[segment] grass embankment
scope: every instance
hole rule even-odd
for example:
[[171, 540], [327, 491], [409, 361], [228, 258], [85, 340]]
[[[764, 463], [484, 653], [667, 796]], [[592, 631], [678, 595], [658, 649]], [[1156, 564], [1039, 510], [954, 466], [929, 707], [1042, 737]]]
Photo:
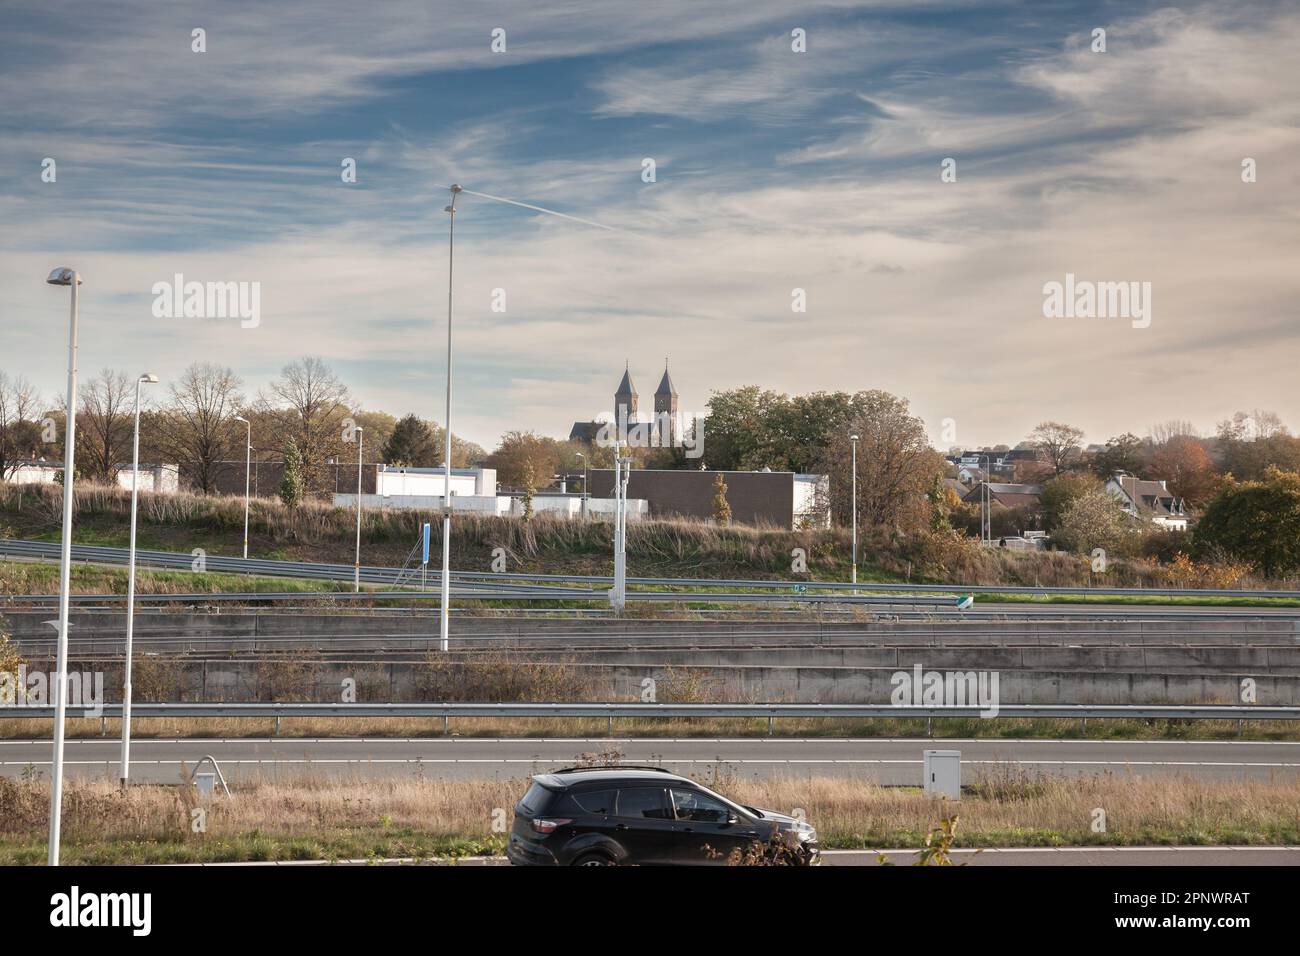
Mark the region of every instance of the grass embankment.
[[[305, 738], [352, 737], [436, 738], [445, 736], [442, 718], [282, 718], [278, 732], [273, 718], [136, 718], [132, 722], [133, 738]], [[934, 739], [1159, 740], [1238, 740], [1235, 720], [1088, 720], [1085, 732], [1078, 720], [944, 718], [931, 721], [930, 734]], [[491, 738], [605, 738], [609, 730], [606, 720], [581, 718], [511, 719], [454, 717], [448, 724], [451, 736]], [[659, 738], [767, 737], [766, 718], [694, 718], [660, 719], [615, 719], [613, 737]], [[772, 723], [774, 738], [926, 738], [927, 726], [925, 719], [872, 719], [850, 720], [779, 718]], [[1289, 741], [1300, 739], [1297, 721], [1245, 721], [1240, 740]], [[52, 735], [52, 720], [0, 718], [0, 739], [43, 739]], [[69, 717], [65, 729], [69, 738], [116, 737], [120, 732], [119, 721]]]
[[[359, 780], [318, 777], [282, 778], [238, 784], [229, 799], [218, 795], [201, 802], [189, 787], [136, 785], [123, 795], [111, 781], [70, 780], [65, 790], [62, 860], [69, 864], [107, 864], [457, 856], [501, 853], [505, 837], [493, 827], [508, 826], [526, 780], [431, 780], [418, 777]], [[1040, 777], [1011, 771], [978, 779], [963, 795], [956, 847], [1182, 845], [1274, 845], [1300, 843], [1300, 781], [1215, 781], [1104, 775], [1073, 779]], [[702, 779], [740, 803], [787, 812], [802, 809], [828, 848], [917, 848], [942, 815], [943, 806], [912, 788], [890, 788], [839, 778], [737, 778], [722, 771]], [[0, 780], [0, 864], [37, 864], [45, 862], [48, 785], [39, 780]], [[1105, 811], [1105, 833], [1092, 831], [1097, 807]], [[195, 808], [207, 811], [203, 832], [194, 832]]]
[[[1092, 574], [1087, 557], [1055, 552], [1027, 552], [982, 548], [975, 540], [955, 534], [894, 535], [867, 531], [861, 536], [859, 579], [865, 581], [1029, 586], [1190, 587], [1212, 583], [1195, 569], [1178, 571], [1149, 559], [1113, 557], [1105, 577]], [[783, 530], [680, 520], [631, 522], [628, 529], [629, 576], [752, 579], [792, 579], [792, 550], [799, 547], [806, 555], [809, 581], [845, 581], [849, 575], [850, 542], [848, 529]], [[543, 514], [526, 522], [518, 518], [463, 514], [453, 522], [452, 563], [458, 569], [491, 570], [494, 549], [505, 548], [509, 570], [528, 573], [610, 574], [612, 531], [608, 521], [574, 521]], [[314, 500], [290, 510], [274, 498], [255, 499], [250, 513], [250, 555], [259, 558], [350, 564], [353, 558], [356, 513]], [[185, 552], [201, 547], [210, 555], [238, 556], [243, 548], [243, 498], [143, 493], [140, 497], [139, 548]], [[61, 487], [8, 485], [0, 488], [0, 536], [51, 541], [59, 540]], [[362, 551], [366, 564], [401, 566], [411, 553], [425, 521], [432, 521], [435, 538], [441, 528], [435, 512], [377, 509], [363, 514]], [[79, 486], [75, 498], [74, 538], [77, 543], [124, 547], [128, 544], [130, 493], [114, 487]], [[1243, 576], [1218, 586], [1254, 587], [1266, 584]], [[1272, 586], [1295, 587], [1293, 582], [1271, 582]]]

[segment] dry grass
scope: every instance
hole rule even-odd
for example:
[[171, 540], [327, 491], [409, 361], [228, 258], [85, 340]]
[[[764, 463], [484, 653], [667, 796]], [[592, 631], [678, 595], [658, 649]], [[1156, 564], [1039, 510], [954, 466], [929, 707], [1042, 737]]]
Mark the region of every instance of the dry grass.
[[[687, 520], [650, 520], [630, 523], [627, 533], [630, 573], [690, 577], [790, 578], [791, 549], [804, 548], [813, 579], [842, 580], [846, 576], [849, 547], [848, 529], [787, 530]], [[861, 570], [866, 579], [984, 585], [1084, 586], [1093, 583], [1089, 559], [1078, 555], [981, 548], [974, 539], [955, 533], [901, 535], [864, 530], [860, 552], [868, 556]], [[579, 573], [608, 572], [612, 527], [602, 520], [576, 521], [540, 513], [527, 522], [518, 518], [465, 514], [453, 522], [452, 554], [455, 567], [488, 569], [492, 549], [505, 547], [513, 570]], [[254, 499], [249, 519], [253, 556], [351, 563], [354, 513], [323, 501], [308, 501], [291, 510], [274, 498]], [[237, 554], [242, 541], [242, 497], [141, 493], [141, 546], [186, 550], [202, 546], [212, 554]], [[0, 486], [0, 534], [13, 537], [49, 536], [59, 528], [61, 486]], [[125, 488], [78, 484], [74, 498], [79, 541], [118, 545], [126, 541], [130, 494]], [[363, 515], [363, 544], [371, 563], [401, 564], [432, 512], [374, 509]], [[1131, 558], [1112, 560], [1105, 583], [1111, 586], [1224, 586], [1221, 573], [1142, 558], [1137, 550]], [[1266, 583], [1230, 567], [1233, 585], [1250, 588]], [[1273, 587], [1295, 586], [1295, 580], [1268, 582]]]
[[[501, 829], [527, 780], [444, 780], [419, 777], [366, 779], [284, 776], [238, 783], [230, 800], [219, 796], [200, 803], [186, 788], [138, 785], [123, 795], [111, 781], [72, 780], [68, 783], [64, 817], [65, 858], [70, 862], [112, 862], [396, 856], [501, 852]], [[990, 785], [978, 782], [961, 802], [959, 846], [1280, 844], [1300, 841], [1300, 781], [1222, 781], [1106, 775], [1077, 779], [1022, 777], [1012, 771]], [[943, 806], [911, 788], [889, 788], [843, 778], [739, 778], [723, 770], [704, 779], [742, 804], [806, 813], [827, 846], [861, 848], [918, 847], [943, 813]], [[43, 780], [0, 780], [0, 863], [33, 863], [42, 861], [48, 790]], [[192, 832], [190, 808], [206, 808], [206, 832]], [[1095, 808], [1106, 810], [1106, 832], [1092, 831]]]
[[[1109, 739], [1229, 740], [1238, 738], [1236, 721], [1090, 720], [1084, 735], [1077, 720], [1000, 718], [996, 720], [947, 718], [931, 721], [933, 739], [956, 738], [1031, 739]], [[282, 718], [278, 737], [427, 737], [443, 735], [442, 718]], [[604, 718], [461, 718], [448, 722], [452, 735], [479, 737], [605, 737], [610, 727]], [[925, 738], [927, 728], [925, 719], [907, 718], [862, 719], [780, 718], [773, 722], [773, 735], [780, 737]], [[132, 736], [166, 738], [221, 738], [266, 737], [277, 734], [274, 718], [133, 718]], [[767, 736], [767, 720], [762, 718], [615, 719], [613, 735], [627, 737], [686, 737]], [[0, 739], [49, 739], [53, 721], [33, 718], [0, 718]], [[1243, 740], [1295, 740], [1300, 733], [1295, 721], [1247, 721], [1243, 728]], [[66, 732], [70, 738], [120, 734], [118, 719], [102, 721], [69, 716]]]

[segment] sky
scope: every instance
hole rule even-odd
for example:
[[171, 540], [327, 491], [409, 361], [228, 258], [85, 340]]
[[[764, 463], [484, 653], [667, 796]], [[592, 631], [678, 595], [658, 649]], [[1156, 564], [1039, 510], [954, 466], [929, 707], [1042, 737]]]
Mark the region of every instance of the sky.
[[[462, 193], [457, 200], [453, 302], [455, 343], [453, 430], [491, 450], [507, 429], [565, 437], [572, 423], [609, 411], [626, 362], [646, 404], [668, 359], [684, 413], [704, 413], [711, 392], [753, 384], [788, 393], [879, 388], [908, 399], [937, 446], [1017, 443], [1046, 418], [1077, 424], [1092, 442], [1181, 418], [1207, 431], [1239, 409], [1269, 408], [1299, 426], [1300, 8], [1295, 4], [739, 2], [499, 2], [131, 3], [0, 6], [0, 370], [29, 377], [53, 403], [66, 377], [67, 293], [43, 281], [60, 264], [82, 272], [79, 366], [83, 377], [106, 367], [173, 378], [196, 360], [231, 366], [254, 396], [291, 360], [316, 354], [335, 369], [363, 408], [444, 420], [449, 184], [554, 210], [570, 219]], [[1045, 284], [1086, 281], [1150, 283], [1149, 324], [1122, 317], [1044, 316]], [[155, 283], [185, 281], [259, 283], [259, 318], [156, 316]], [[343, 160], [355, 160], [356, 182], [344, 182]]]

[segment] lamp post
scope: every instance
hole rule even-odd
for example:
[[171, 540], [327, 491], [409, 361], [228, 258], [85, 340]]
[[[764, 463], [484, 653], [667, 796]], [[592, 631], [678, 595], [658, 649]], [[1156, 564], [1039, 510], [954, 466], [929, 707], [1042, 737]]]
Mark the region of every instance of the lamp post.
[[856, 485], [857, 481], [856, 464], [856, 449], [859, 437], [856, 433], [850, 436], [852, 452], [852, 463], [851, 467], [852, 473], [851, 489], [852, 505], [852, 547], [851, 584], [857, 584], [857, 500]]
[[146, 373], [139, 376], [136, 381], [135, 398], [133, 450], [132, 490], [129, 542], [129, 559], [123, 695], [120, 783], [124, 790], [129, 784], [129, 759], [131, 726], [133, 633], [136, 557], [136, 538], [138, 503], [139, 438], [140, 428], [141, 384], [156, 384], [159, 380], [156, 375]]
[[449, 241], [448, 266], [446, 409], [444, 425], [444, 507], [442, 537], [442, 560], [440, 618], [440, 650], [445, 652], [449, 651], [450, 551], [451, 517], [451, 466], [452, 444], [451, 418], [453, 350], [452, 325], [452, 291], [453, 281], [455, 202], [462, 188], [454, 183], [450, 188], [451, 202], [444, 209], [449, 215]]
[[977, 456], [977, 461], [984, 462], [984, 476], [982, 484], [981, 503], [981, 543], [991, 544], [991, 491], [989, 485], [989, 480], [991, 476], [991, 458], [986, 454]]
[[585, 519], [587, 515], [587, 472], [588, 466], [586, 457], [584, 453], [577, 453], [577, 457], [583, 460], [583, 485], [581, 503], [581, 517]]
[[364, 429], [358, 425], [355, 430], [357, 435], [358, 447], [357, 509], [356, 536], [356, 548], [354, 566], [354, 592], [359, 592], [360, 545], [361, 539], [362, 499], [363, 435]]
[[247, 427], [246, 440], [246, 477], [244, 517], [243, 558], [247, 561], [248, 555], [249, 531], [249, 507], [251, 460], [251, 421], [241, 416], [235, 416], [234, 420], [245, 423]]
[[64, 267], [53, 269], [46, 280], [48, 284], [70, 287], [70, 320], [64, 448], [62, 538], [60, 572], [60, 594], [55, 676], [52, 688], [55, 694], [56, 711], [53, 732], [53, 758], [48, 849], [48, 865], [59, 865], [59, 855], [66, 699], [66, 666], [68, 635], [73, 489], [74, 477], [78, 307], [79, 286], [82, 280], [75, 270]]

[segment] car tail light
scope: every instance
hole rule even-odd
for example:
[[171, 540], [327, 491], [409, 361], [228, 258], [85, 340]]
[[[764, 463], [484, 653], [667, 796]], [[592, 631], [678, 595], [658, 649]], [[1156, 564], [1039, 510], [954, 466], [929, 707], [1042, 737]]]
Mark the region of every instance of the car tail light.
[[553, 832], [557, 829], [572, 822], [572, 819], [562, 818], [534, 818], [531, 822], [534, 830], [540, 833], [544, 833], [548, 834]]

